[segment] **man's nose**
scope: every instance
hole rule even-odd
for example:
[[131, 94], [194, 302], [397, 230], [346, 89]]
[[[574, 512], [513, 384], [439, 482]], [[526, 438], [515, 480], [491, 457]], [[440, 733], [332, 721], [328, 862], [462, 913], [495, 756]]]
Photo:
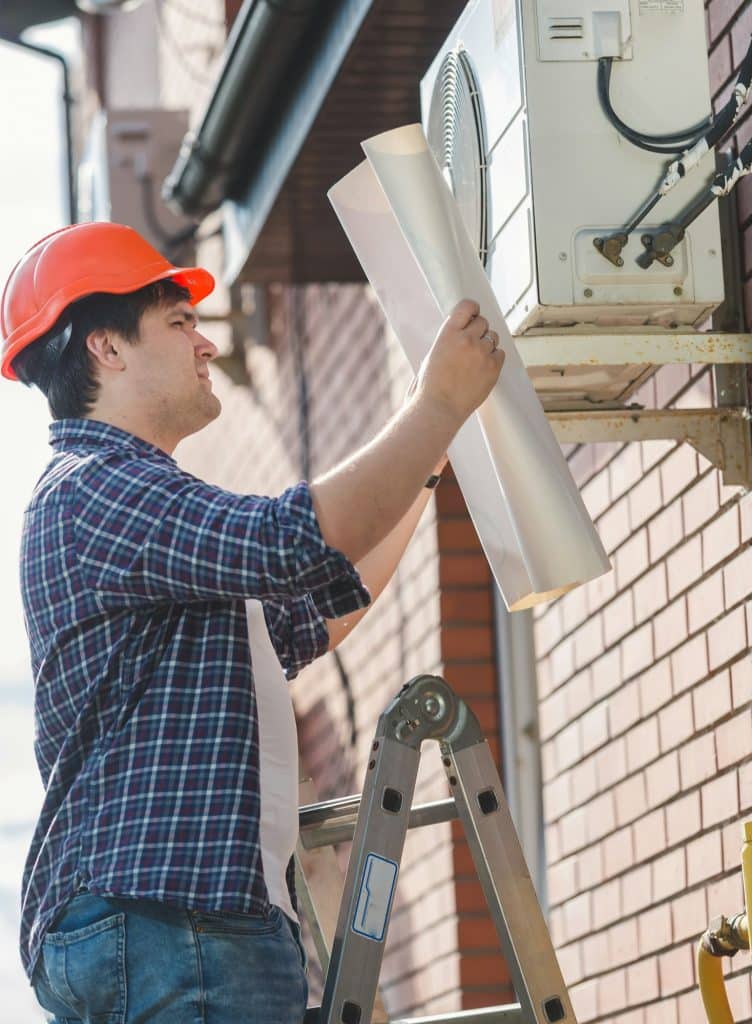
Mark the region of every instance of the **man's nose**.
[[218, 353], [218, 348], [211, 340], [207, 338], [198, 331], [196, 331], [197, 339], [196, 350], [197, 354], [210, 360], [214, 359]]

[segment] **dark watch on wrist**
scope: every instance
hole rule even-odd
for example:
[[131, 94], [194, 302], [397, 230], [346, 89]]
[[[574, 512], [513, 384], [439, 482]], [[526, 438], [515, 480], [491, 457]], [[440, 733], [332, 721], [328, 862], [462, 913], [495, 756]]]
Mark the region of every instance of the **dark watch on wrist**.
[[425, 481], [424, 487], [430, 489], [435, 489], [439, 482], [441, 478], [440, 474], [433, 474]]

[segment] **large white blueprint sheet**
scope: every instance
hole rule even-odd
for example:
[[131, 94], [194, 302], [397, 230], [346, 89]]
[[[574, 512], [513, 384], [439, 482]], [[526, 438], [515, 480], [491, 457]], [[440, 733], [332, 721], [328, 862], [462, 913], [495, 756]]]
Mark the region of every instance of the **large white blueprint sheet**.
[[482, 406], [462, 427], [448, 450], [451, 462], [491, 568], [509, 610], [519, 610], [553, 598], [609, 570], [610, 563], [524, 367], [453, 196], [429, 148], [420, 125], [410, 125], [370, 138], [362, 144], [367, 158], [329, 191], [330, 200], [396, 335], [416, 373], [449, 311], [463, 298], [475, 299], [499, 338], [506, 357], [498, 382]]

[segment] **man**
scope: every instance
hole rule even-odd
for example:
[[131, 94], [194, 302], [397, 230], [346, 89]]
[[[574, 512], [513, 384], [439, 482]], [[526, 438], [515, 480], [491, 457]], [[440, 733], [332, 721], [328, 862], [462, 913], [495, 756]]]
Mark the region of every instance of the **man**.
[[208, 368], [217, 348], [198, 331], [194, 306], [213, 289], [212, 276], [200, 268], [175, 268], [130, 228], [113, 224], [85, 224], [57, 231], [30, 249], [12, 272], [2, 297], [3, 375], [40, 387], [50, 403], [53, 456], [26, 511], [21, 551], [21, 583], [35, 685], [35, 749], [46, 793], [24, 872], [21, 956], [40, 1003], [61, 1023], [276, 1024], [303, 1019], [306, 984], [292, 889], [269, 865], [288, 864], [297, 807], [288, 786], [274, 811], [285, 827], [274, 836], [263, 826], [267, 782], [297, 769], [293, 738], [280, 728], [285, 757], [274, 767], [275, 740], [261, 765], [264, 736], [285, 713], [284, 687], [277, 684], [341, 641], [388, 581], [430, 493], [423, 486], [461, 424], [493, 387], [504, 359], [474, 302], [462, 301], [443, 324], [407, 403], [372, 441], [323, 477], [291, 487], [276, 499], [229, 493], [181, 471], [171, 456], [178, 442], [220, 415]]

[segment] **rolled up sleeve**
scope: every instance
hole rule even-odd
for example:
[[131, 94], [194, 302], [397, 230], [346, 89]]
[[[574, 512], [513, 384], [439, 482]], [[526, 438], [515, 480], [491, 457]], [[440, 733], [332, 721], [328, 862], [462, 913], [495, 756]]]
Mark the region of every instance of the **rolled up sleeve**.
[[[185, 602], [217, 599], [268, 598], [287, 600], [309, 596], [327, 608], [347, 604], [345, 580], [354, 570], [345, 556], [325, 543], [314, 512], [308, 485], [303, 481], [275, 498], [236, 494], [205, 483], [178, 468], [149, 460], [112, 456], [91, 461], [77, 473], [71, 497], [71, 517], [76, 559], [85, 582], [104, 603]], [[369, 601], [363, 585], [360, 600]]]

